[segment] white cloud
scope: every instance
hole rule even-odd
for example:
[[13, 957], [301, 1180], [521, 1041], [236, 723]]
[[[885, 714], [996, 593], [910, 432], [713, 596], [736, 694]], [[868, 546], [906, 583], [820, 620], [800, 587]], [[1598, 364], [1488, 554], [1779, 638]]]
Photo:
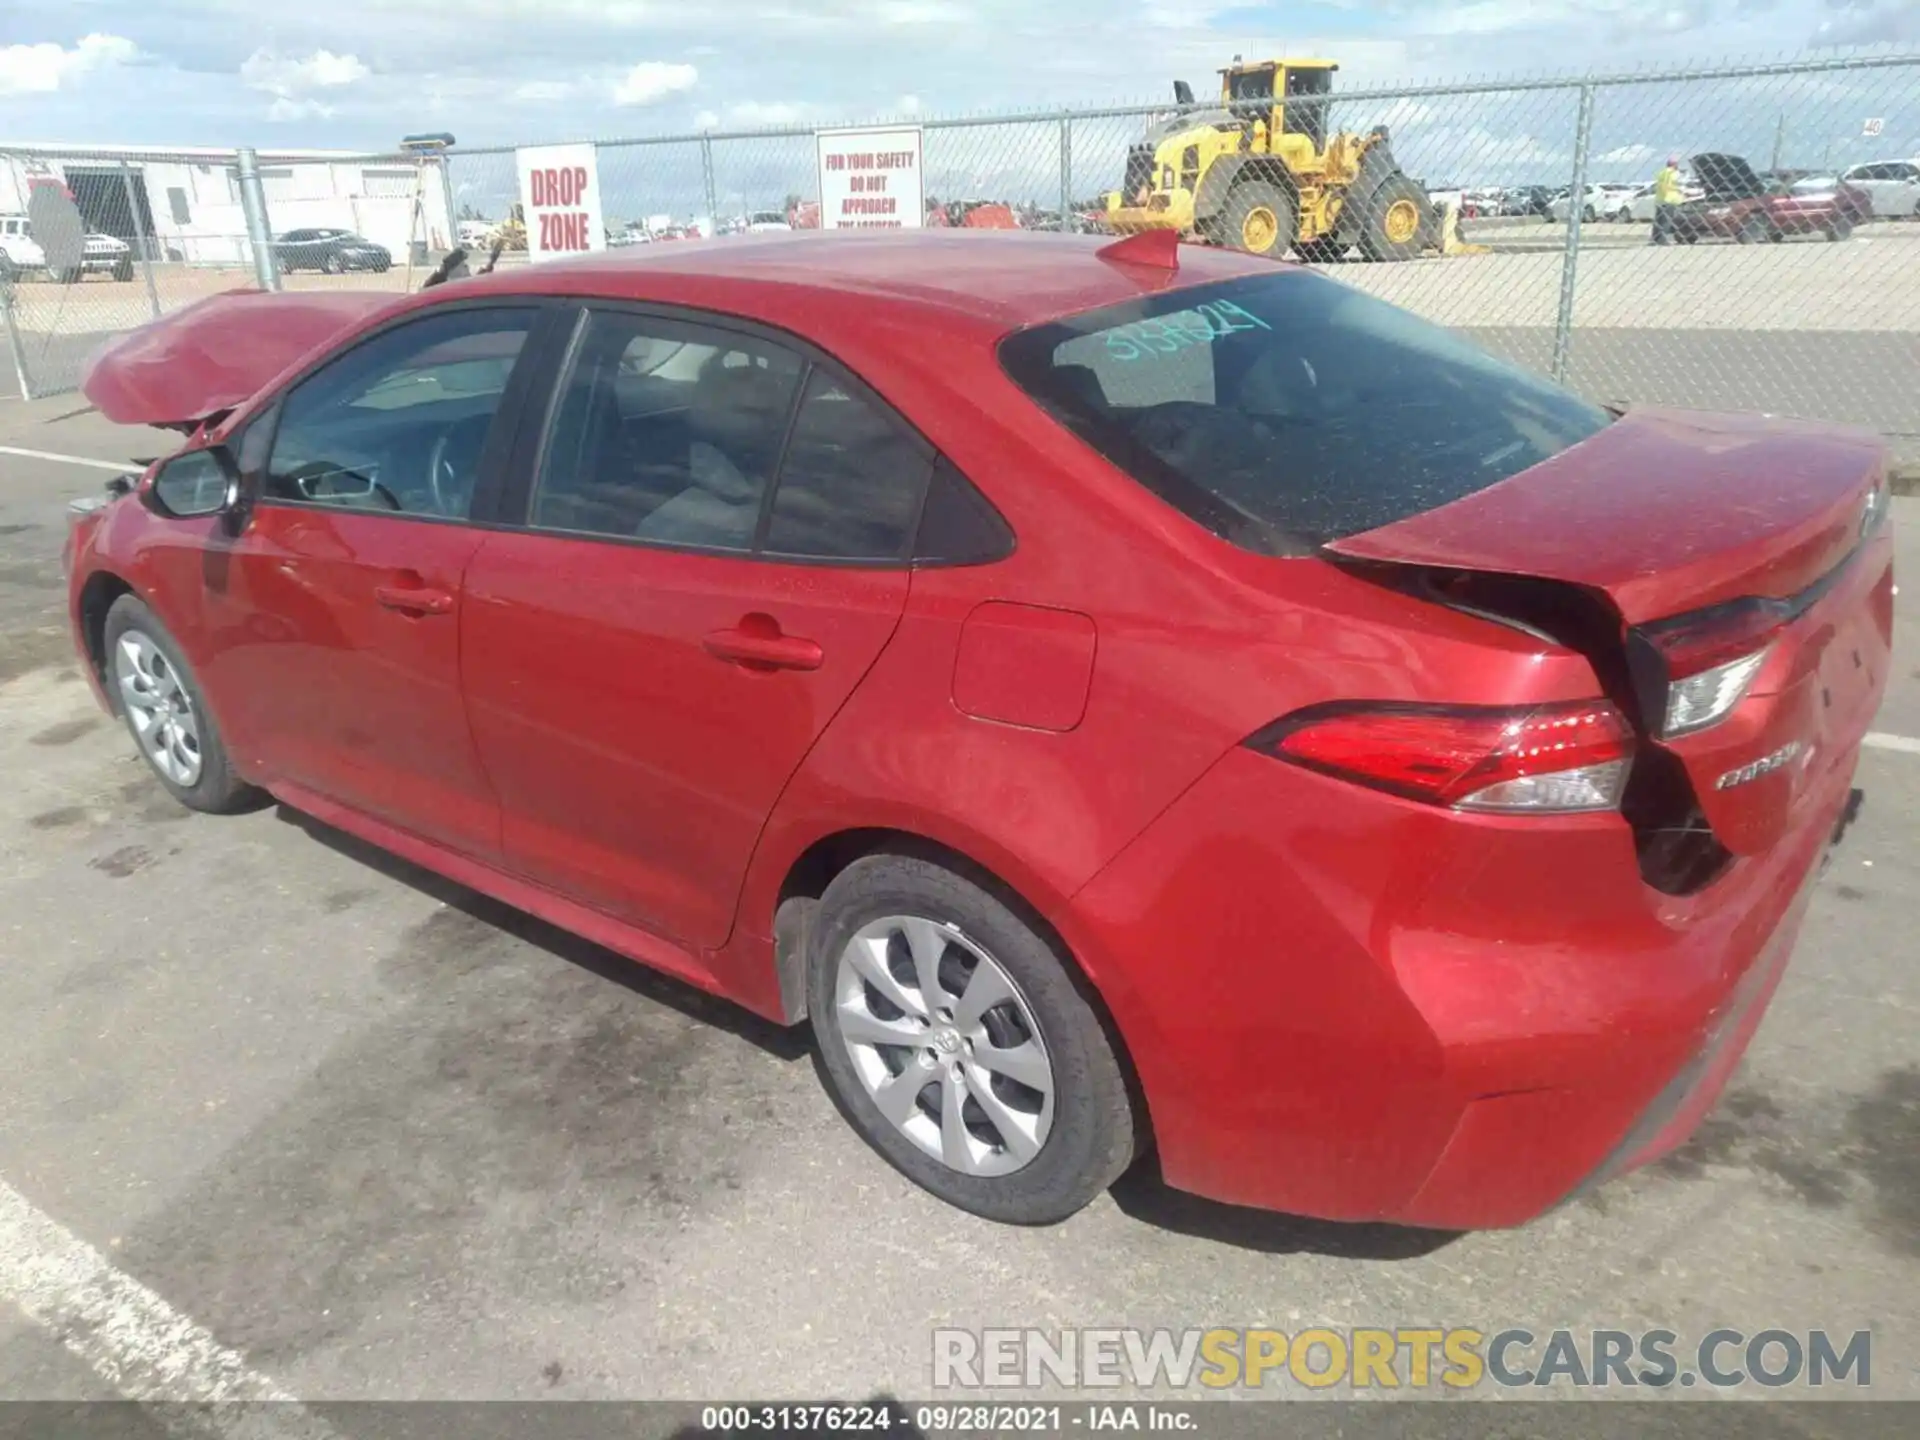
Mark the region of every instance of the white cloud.
[[1643, 163], [1656, 157], [1660, 153], [1655, 147], [1641, 143], [1637, 143], [1616, 147], [1593, 157], [1600, 164], [1632, 165]]
[[339, 88], [355, 84], [372, 76], [371, 69], [354, 54], [338, 54], [322, 48], [303, 58], [282, 55], [263, 47], [254, 51], [241, 65], [239, 75], [245, 85], [285, 100], [296, 100], [315, 90]]
[[797, 124], [813, 113], [814, 106], [798, 102], [777, 102], [743, 101], [730, 106], [727, 113], [730, 123], [743, 127], [766, 127]]
[[141, 54], [133, 41], [117, 35], [96, 33], [81, 37], [70, 50], [54, 43], [18, 44], [0, 47], [0, 96], [53, 92], [69, 81], [95, 70], [133, 62]]
[[936, 0], [883, 0], [875, 6], [875, 17], [885, 26], [910, 26], [949, 23], [963, 23], [974, 17], [970, 13], [973, 7]]
[[695, 131], [704, 131], [718, 129], [721, 123], [721, 118], [717, 112], [707, 109], [699, 112], [694, 119], [693, 124]]
[[577, 91], [578, 87], [574, 82], [549, 80], [524, 82], [511, 91], [511, 100], [523, 103], [552, 103], [571, 98]]
[[615, 89], [613, 98], [616, 105], [631, 106], [652, 104], [674, 94], [692, 89], [698, 82], [698, 68], [691, 64], [648, 61], [635, 64]]
[[920, 96], [909, 92], [898, 97], [894, 107], [897, 113], [904, 115], [913, 115], [919, 113], [922, 103]]
[[286, 96], [276, 96], [266, 113], [269, 121], [282, 123], [310, 119], [328, 120], [332, 118], [335, 112], [334, 108], [312, 99], [296, 99]]

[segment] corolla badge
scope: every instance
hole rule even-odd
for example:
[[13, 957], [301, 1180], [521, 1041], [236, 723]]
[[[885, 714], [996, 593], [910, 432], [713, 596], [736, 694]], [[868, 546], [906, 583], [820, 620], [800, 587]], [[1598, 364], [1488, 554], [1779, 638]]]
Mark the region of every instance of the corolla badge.
[[1749, 783], [1786, 766], [1799, 756], [1804, 748], [1801, 741], [1795, 740], [1775, 751], [1747, 765], [1730, 771], [1719, 777], [1715, 784], [1715, 789], [1723, 791]]

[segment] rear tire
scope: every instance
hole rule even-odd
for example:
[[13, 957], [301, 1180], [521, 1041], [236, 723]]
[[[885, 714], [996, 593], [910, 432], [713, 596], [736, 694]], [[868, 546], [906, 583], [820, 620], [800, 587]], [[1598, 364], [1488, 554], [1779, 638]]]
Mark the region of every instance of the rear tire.
[[1756, 244], [1769, 239], [1769, 228], [1764, 219], [1754, 216], [1743, 222], [1737, 234], [1738, 244]]
[[342, 273], [342, 263], [337, 256], [329, 254], [322, 257], [320, 264], [321, 273], [330, 275]]
[[261, 794], [236, 776], [214, 717], [192, 671], [170, 633], [142, 601], [130, 594], [121, 596], [109, 610], [104, 627], [103, 680], [143, 758], [160, 783], [184, 806], [207, 813], [232, 813], [257, 803]]
[[1395, 174], [1382, 183], [1366, 205], [1360, 230], [1359, 243], [1362, 254], [1371, 261], [1404, 261], [1418, 258], [1424, 249], [1431, 223], [1429, 198], [1420, 186], [1405, 174]]
[[1024, 1225], [1052, 1224], [1075, 1214], [1118, 1178], [1135, 1156], [1133, 1107], [1121, 1066], [1100, 1018], [1060, 955], [1008, 905], [973, 881], [928, 860], [884, 852], [854, 862], [828, 885], [809, 931], [809, 1009], [823, 1070], [842, 1112], [873, 1148], [904, 1175], [945, 1202], [999, 1222]]
[[114, 265], [112, 273], [114, 280], [121, 282], [130, 282], [133, 277], [133, 266], [131, 260], [120, 260]]

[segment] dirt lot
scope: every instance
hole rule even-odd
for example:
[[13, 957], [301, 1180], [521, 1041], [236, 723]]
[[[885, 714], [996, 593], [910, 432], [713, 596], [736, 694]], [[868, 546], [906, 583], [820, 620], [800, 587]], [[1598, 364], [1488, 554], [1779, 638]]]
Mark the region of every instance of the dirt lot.
[[[820, 1089], [802, 1036], [773, 1028], [352, 842], [286, 809], [215, 820], [173, 806], [79, 680], [62, 626], [58, 549], [68, 497], [95, 491], [108, 472], [19, 450], [112, 460], [153, 452], [155, 437], [17, 402], [1, 406], [0, 593], [0, 1180], [0, 1398], [79, 1398], [196, 1385], [207, 1372], [308, 1400], [928, 1395], [933, 1326], [1411, 1326], [1668, 1328], [1695, 1340], [1716, 1326], [1873, 1332], [1873, 1395], [1920, 1400], [1920, 975], [1920, 755], [1887, 744], [1864, 753], [1865, 814], [1821, 882], [1795, 964], [1727, 1099], [1684, 1151], [1520, 1232], [1452, 1236], [1305, 1222], [1211, 1205], [1168, 1191], [1143, 1171], [1063, 1227], [1008, 1231], [943, 1208], [886, 1168], [853, 1137]], [[1880, 731], [1920, 737], [1920, 603], [1898, 597], [1899, 663]], [[1905, 573], [1920, 567], [1920, 500], [1895, 501]], [[1749, 1410], [1758, 1433], [1823, 1433]], [[144, 1329], [148, 1295], [181, 1323]]]

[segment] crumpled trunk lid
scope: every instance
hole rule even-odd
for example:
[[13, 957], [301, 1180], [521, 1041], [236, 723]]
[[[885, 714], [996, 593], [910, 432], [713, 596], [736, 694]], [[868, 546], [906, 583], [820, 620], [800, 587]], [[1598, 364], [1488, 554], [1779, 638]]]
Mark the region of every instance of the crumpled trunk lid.
[[113, 339], [90, 358], [80, 387], [87, 398], [110, 422], [184, 429], [241, 404], [294, 363], [403, 297], [375, 292], [333, 291], [278, 293], [239, 289], [207, 297]]
[[[1530, 469], [1448, 504], [1325, 546], [1334, 557], [1460, 576], [1553, 582], [1575, 604], [1611, 614], [1601, 635], [1586, 631], [1598, 673], [1617, 675], [1645, 740], [1684, 768], [1699, 806], [1719, 842], [1734, 854], [1758, 854], [1782, 837], [1819, 758], [1855, 747], [1869, 726], [1890, 666], [1891, 555], [1860, 566], [1867, 527], [1884, 515], [1885, 452], [1876, 437], [1789, 420], [1640, 410]], [[1752, 648], [1770, 647], [1744, 698], [1718, 723], [1671, 738], [1663, 733], [1668, 676], [1651, 638], [1683, 625], [1754, 625]], [[1884, 523], [1870, 544], [1889, 546]]]

